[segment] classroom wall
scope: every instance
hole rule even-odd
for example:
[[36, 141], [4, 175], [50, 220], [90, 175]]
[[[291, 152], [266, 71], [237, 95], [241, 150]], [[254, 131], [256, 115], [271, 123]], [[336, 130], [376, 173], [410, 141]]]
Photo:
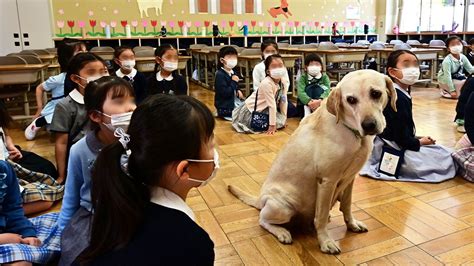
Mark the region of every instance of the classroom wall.
[[[55, 37], [70, 37], [74, 36], [93, 37], [105, 37], [107, 24], [111, 27], [111, 37], [126, 36], [126, 25], [130, 25], [131, 36], [153, 36], [158, 35], [162, 24], [168, 29], [168, 36], [192, 35], [212, 35], [212, 25], [217, 24], [222, 34], [227, 35], [238, 35], [243, 33], [238, 30], [244, 25], [248, 25], [250, 35], [269, 34], [292, 34], [296, 33], [319, 34], [330, 34], [332, 24], [336, 21], [338, 30], [342, 33], [350, 34], [363, 32], [363, 24], [369, 24], [371, 34], [376, 32], [376, 5], [385, 0], [216, 0], [103, 0], [99, 1], [91, 0], [50, 0], [52, 8], [52, 21]], [[283, 8], [275, 8], [281, 6], [285, 7], [286, 3], [289, 12], [284, 14]]]

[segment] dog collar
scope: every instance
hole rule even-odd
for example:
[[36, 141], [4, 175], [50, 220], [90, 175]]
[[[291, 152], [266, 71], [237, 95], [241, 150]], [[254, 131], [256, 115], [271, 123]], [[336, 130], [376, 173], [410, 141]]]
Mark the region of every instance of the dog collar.
[[350, 127], [344, 123], [342, 124], [354, 134], [356, 138], [361, 139], [362, 139], [362, 137], [359, 131], [355, 129]]

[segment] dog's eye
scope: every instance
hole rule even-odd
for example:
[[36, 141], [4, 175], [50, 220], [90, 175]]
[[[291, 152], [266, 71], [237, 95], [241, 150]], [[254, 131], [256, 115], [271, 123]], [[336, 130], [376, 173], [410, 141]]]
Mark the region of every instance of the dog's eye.
[[358, 99], [352, 96], [348, 96], [347, 98], [347, 102], [352, 105], [353, 105], [357, 104], [358, 100]]
[[375, 99], [379, 99], [382, 95], [382, 93], [380, 91], [376, 90], [371, 90], [370, 94], [371, 98]]

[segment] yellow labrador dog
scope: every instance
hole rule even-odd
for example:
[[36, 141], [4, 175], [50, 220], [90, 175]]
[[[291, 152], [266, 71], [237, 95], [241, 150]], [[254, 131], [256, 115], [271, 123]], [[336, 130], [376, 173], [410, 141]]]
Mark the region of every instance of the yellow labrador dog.
[[355, 177], [363, 166], [372, 150], [374, 137], [383, 131], [386, 125], [383, 110], [391, 98], [391, 107], [396, 111], [396, 92], [389, 77], [372, 70], [360, 70], [347, 74], [317, 110], [312, 114], [304, 119], [274, 161], [258, 198], [251, 195], [234, 186], [229, 185], [229, 191], [245, 203], [261, 210], [259, 222], [261, 226], [277, 237], [280, 242], [288, 244], [292, 242], [292, 237], [289, 231], [282, 226], [297, 218], [315, 227], [321, 252], [335, 254], [340, 253], [340, 249], [336, 242], [330, 238], [327, 228], [330, 210], [338, 199], [348, 229], [354, 232], [367, 232], [366, 224], [354, 219], [351, 210], [352, 190]]

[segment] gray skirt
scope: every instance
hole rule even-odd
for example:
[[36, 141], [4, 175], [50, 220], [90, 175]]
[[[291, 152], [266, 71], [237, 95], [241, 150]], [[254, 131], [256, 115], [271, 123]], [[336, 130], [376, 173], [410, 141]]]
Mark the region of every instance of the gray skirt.
[[[438, 183], [455, 177], [456, 173], [456, 166], [451, 155], [452, 151], [440, 145], [433, 145], [421, 146], [419, 151], [406, 150], [404, 154], [404, 160], [400, 168], [398, 179], [392, 176], [387, 175], [378, 171], [384, 143], [379, 137], [376, 137], [374, 141], [374, 145], [372, 153], [368, 160], [359, 174], [363, 176], [367, 176], [376, 179], [394, 181], [423, 182], [430, 183]], [[392, 141], [387, 141], [391, 145], [399, 149], [398, 145]]]
[[61, 257], [58, 265], [72, 265], [77, 258], [89, 245], [90, 241], [90, 237], [92, 217], [92, 213], [81, 206], [76, 212], [62, 232], [61, 241]]
[[[254, 133], [252, 134], [261, 133], [253, 130], [250, 128], [252, 114], [247, 108], [246, 104], [243, 104], [233, 110], [232, 117], [232, 125], [237, 132], [242, 133]], [[277, 112], [276, 117], [276, 125], [277, 129], [281, 129], [285, 126], [287, 117], [279, 112]], [[267, 108], [261, 112], [264, 113], [269, 114], [269, 108]]]

